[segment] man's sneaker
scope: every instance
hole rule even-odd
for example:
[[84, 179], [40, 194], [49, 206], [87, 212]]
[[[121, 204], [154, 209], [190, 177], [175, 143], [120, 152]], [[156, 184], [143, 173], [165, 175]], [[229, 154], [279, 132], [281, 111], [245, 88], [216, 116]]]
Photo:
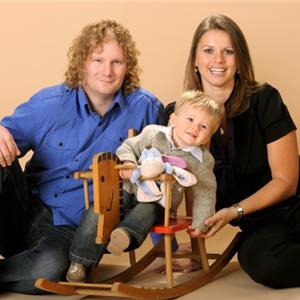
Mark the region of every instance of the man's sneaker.
[[87, 267], [79, 263], [71, 263], [71, 264], [67, 273], [66, 277], [67, 281], [72, 282], [86, 282], [87, 278], [86, 271], [87, 273]]
[[113, 230], [110, 236], [110, 241], [107, 247], [107, 250], [114, 255], [119, 255], [123, 253], [128, 247], [130, 244], [131, 239], [130, 235], [127, 230], [126, 230], [123, 228], [115, 228], [117, 229]]

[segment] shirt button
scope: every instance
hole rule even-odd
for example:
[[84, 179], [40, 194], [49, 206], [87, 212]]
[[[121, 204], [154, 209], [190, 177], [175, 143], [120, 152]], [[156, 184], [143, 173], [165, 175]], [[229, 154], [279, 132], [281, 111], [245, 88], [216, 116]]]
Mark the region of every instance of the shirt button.
[[70, 178], [70, 175], [68, 175], [64, 176], [68, 179]]
[[54, 194], [54, 197], [57, 198], [58, 196], [58, 194]]
[[59, 142], [59, 144], [58, 144], [60, 147], [63, 146], [63, 142]]

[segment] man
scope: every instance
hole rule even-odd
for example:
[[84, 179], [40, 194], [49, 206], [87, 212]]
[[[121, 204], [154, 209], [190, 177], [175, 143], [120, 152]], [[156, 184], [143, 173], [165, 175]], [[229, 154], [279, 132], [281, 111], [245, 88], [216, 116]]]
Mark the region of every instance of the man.
[[[0, 254], [6, 258], [0, 261], [0, 289], [30, 294], [43, 293], [34, 287], [34, 283], [38, 276], [58, 281], [63, 279], [69, 265], [68, 255], [70, 246], [84, 208], [82, 183], [73, 179], [74, 170], [87, 170], [95, 153], [105, 151], [114, 152], [126, 137], [129, 128], [135, 128], [139, 133], [146, 124], [161, 123], [163, 112], [163, 106], [156, 97], [139, 87], [139, 69], [137, 61], [138, 52], [129, 31], [115, 21], [105, 20], [98, 23], [86, 26], [69, 49], [69, 65], [65, 75], [65, 83], [44, 89], [36, 94], [28, 101], [20, 105], [11, 116], [5, 117], [0, 124], [0, 194]], [[32, 157], [27, 164], [23, 173], [16, 158], [25, 154], [30, 150], [34, 151]]]

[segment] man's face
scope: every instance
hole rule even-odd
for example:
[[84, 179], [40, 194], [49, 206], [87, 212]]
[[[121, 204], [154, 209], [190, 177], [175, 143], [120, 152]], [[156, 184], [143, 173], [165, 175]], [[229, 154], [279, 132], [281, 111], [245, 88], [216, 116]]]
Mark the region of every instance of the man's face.
[[121, 88], [127, 71], [127, 64], [123, 48], [118, 43], [118, 42], [112, 39], [106, 40], [93, 51], [88, 57], [84, 65], [84, 72], [83, 87], [90, 100], [94, 105], [98, 103], [108, 102], [112, 101], [116, 92]]

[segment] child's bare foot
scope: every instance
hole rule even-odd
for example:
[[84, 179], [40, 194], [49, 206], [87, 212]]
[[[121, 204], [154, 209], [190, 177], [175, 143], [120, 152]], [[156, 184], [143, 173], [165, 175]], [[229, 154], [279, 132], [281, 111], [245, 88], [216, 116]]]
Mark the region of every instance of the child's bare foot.
[[[188, 273], [201, 269], [201, 263], [195, 260], [186, 258], [179, 258], [173, 260], [173, 272]], [[159, 273], [164, 274], [166, 266], [164, 265], [161, 266], [154, 270], [155, 273]]]
[[[189, 273], [201, 269], [201, 263], [195, 260], [187, 258], [176, 258], [178, 259], [173, 259], [173, 271], [176, 272], [185, 273]], [[191, 253], [192, 251], [191, 245], [188, 241], [187, 243], [180, 243], [176, 252], [179, 253]], [[155, 273], [159, 273], [164, 274], [165, 272], [165, 265], [163, 265], [154, 270]]]

